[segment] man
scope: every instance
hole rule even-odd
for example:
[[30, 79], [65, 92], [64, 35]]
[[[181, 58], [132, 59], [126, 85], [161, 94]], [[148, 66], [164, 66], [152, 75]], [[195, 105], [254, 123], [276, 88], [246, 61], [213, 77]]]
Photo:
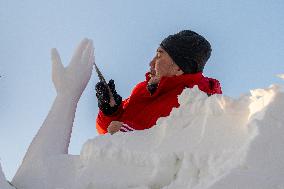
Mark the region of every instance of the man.
[[117, 93], [115, 89], [114, 81], [110, 80], [107, 87], [102, 81], [96, 84], [96, 95], [98, 99], [98, 105], [100, 109], [97, 117], [96, 126], [99, 134], [110, 133], [112, 134], [118, 131], [126, 132], [136, 130], [142, 130], [150, 128], [155, 125], [158, 118], [165, 117], [169, 115], [173, 107], [179, 107], [178, 97], [185, 88], [191, 88], [196, 85], [209, 96], [213, 94], [222, 94], [219, 82], [215, 79], [204, 77], [202, 73], [205, 65], [211, 54], [211, 47], [209, 42], [203, 37], [195, 32], [189, 30], [185, 30], [169, 36], [163, 40], [157, 50], [156, 55], [150, 63], [150, 72], [146, 73], [146, 80], [136, 85], [131, 94], [128, 98], [122, 101], [121, 97]]

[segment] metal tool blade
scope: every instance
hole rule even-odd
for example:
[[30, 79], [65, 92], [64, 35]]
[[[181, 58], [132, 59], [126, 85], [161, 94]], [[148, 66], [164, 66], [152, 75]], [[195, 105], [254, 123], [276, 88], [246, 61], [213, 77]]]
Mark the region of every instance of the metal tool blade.
[[95, 69], [99, 78], [99, 80], [103, 82], [108, 86], [106, 81], [104, 77], [98, 67], [95, 63], [94, 61], [94, 63]]

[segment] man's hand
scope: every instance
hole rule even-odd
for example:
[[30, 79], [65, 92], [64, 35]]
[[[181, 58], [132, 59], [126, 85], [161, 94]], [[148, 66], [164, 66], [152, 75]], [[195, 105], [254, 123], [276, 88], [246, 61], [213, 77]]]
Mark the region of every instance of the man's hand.
[[119, 131], [123, 124], [123, 122], [115, 121], [113, 121], [109, 124], [108, 129], [108, 133], [113, 134]]
[[79, 100], [82, 93], [90, 79], [94, 60], [94, 52], [93, 45], [92, 41], [88, 39], [83, 39], [74, 53], [70, 63], [67, 67], [64, 67], [61, 61], [59, 54], [55, 48], [51, 50], [52, 66], [52, 79], [56, 89], [57, 94], [64, 96], [68, 98]]
[[120, 95], [116, 93], [115, 86], [113, 79], [112, 81], [111, 79], [107, 85], [103, 82], [101, 81], [97, 83], [95, 88], [96, 90], [96, 95], [98, 99], [98, 106], [102, 112], [106, 115], [111, 115], [118, 110], [119, 106], [121, 105], [122, 99]]

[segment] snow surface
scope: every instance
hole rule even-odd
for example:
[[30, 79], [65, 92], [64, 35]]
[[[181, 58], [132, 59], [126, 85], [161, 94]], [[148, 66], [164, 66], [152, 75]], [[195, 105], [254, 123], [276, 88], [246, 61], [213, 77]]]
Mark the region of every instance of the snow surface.
[[[196, 87], [192, 89], [185, 89], [179, 97], [180, 107], [174, 109], [168, 117], [159, 119], [156, 126], [148, 130], [98, 136], [87, 141], [84, 145], [80, 154], [76, 156], [64, 154], [51, 156], [34, 162], [26, 167], [26, 173], [13, 179], [13, 183], [20, 188], [27, 189], [33, 189], [40, 188], [44, 189], [59, 188], [73, 189], [124, 188], [173, 188], [177, 189], [187, 188], [191, 189], [206, 188], [248, 188], [252, 189], [261, 188], [275, 188], [275, 186], [284, 186], [280, 175], [276, 176], [273, 181], [268, 182], [264, 179], [267, 174], [271, 174], [276, 170], [277, 174], [283, 174], [283, 152], [276, 152], [283, 148], [283, 139], [277, 134], [283, 133], [283, 113], [284, 95], [276, 85], [269, 88], [251, 91], [251, 95], [245, 95], [236, 100], [222, 95], [215, 95], [208, 97]], [[279, 142], [278, 148], [270, 148], [266, 141], [270, 140]], [[265, 128], [267, 123], [279, 129]], [[248, 179], [245, 184], [241, 182], [244, 176]], [[260, 186], [258, 182], [264, 182], [266, 186]], [[263, 134], [263, 129], [269, 132]], [[278, 162], [269, 162], [276, 159]], [[254, 143], [250, 144], [256, 136]], [[275, 115], [271, 112], [279, 112]], [[265, 156], [272, 158], [268, 160]], [[261, 153], [257, 149], [262, 149]], [[254, 183], [256, 187], [251, 187]], [[258, 136], [259, 131], [262, 131]]]
[[[241, 164], [245, 158], [250, 141], [257, 135], [257, 128], [248, 118], [250, 113], [249, 108], [250, 100], [247, 98], [243, 98], [236, 101], [219, 95], [215, 95], [208, 98], [206, 94], [199, 91], [196, 86], [194, 89], [187, 89], [180, 95], [179, 99], [180, 107], [173, 110], [169, 116], [165, 118], [160, 118], [154, 128], [148, 130], [129, 133], [120, 133], [114, 136], [108, 135], [95, 138], [86, 142], [82, 149], [80, 157], [83, 163], [84, 169], [81, 177], [87, 185], [79, 187], [100, 188], [133, 188], [137, 187], [154, 188], [205, 188], [221, 178], [233, 168]], [[93, 170], [102, 170], [97, 172]]]
[[[260, 111], [259, 117], [255, 121], [259, 131], [259, 134], [252, 143], [246, 159], [242, 166], [233, 170], [223, 179], [219, 181], [212, 187], [209, 189], [223, 189], [227, 188], [246, 189], [284, 189], [284, 118], [284, 92], [277, 92], [272, 88], [265, 91], [261, 90], [257, 90], [253, 92], [259, 93], [268, 92], [274, 96], [272, 102], [268, 105], [264, 115]], [[265, 98], [258, 103], [267, 103], [267, 100], [271, 101], [271, 100]], [[258, 99], [258, 93], [253, 95]]]

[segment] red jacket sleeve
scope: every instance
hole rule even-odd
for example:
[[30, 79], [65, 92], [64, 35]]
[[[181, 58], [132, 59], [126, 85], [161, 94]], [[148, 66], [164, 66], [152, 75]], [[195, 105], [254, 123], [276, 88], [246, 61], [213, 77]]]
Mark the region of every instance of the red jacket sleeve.
[[107, 129], [109, 125], [112, 121], [119, 121], [119, 120], [122, 115], [124, 111], [124, 108], [127, 103], [127, 100], [129, 99], [124, 99], [126, 100], [123, 100], [117, 111], [112, 115], [104, 115], [104, 114], [100, 109], [96, 120], [96, 128], [98, 133], [100, 134], [104, 134], [108, 132]]
[[218, 94], [222, 94], [222, 91], [220, 83], [218, 80], [211, 78], [205, 77], [198, 85], [199, 89], [203, 91], [209, 95]]
[[98, 133], [100, 134], [104, 134], [108, 132], [107, 129], [109, 125], [112, 121], [120, 121], [120, 117], [123, 115], [124, 111], [128, 105], [130, 99], [132, 95], [136, 93], [140, 90], [141, 86], [143, 88], [147, 82], [145, 81], [136, 85], [132, 91], [130, 97], [126, 98], [128, 99], [123, 100], [118, 110], [113, 115], [109, 116], [104, 115], [102, 111], [99, 111], [96, 121], [96, 128]]
[[109, 125], [112, 121], [118, 121], [119, 117], [121, 116], [123, 111], [122, 106], [121, 104], [119, 108], [113, 115], [104, 115], [104, 114], [100, 109], [96, 120], [96, 128], [98, 133], [100, 134], [104, 134], [108, 132], [107, 129]]
[[209, 82], [210, 84], [211, 91], [209, 92], [212, 94], [222, 94], [222, 91], [220, 83], [218, 80], [210, 78]]

